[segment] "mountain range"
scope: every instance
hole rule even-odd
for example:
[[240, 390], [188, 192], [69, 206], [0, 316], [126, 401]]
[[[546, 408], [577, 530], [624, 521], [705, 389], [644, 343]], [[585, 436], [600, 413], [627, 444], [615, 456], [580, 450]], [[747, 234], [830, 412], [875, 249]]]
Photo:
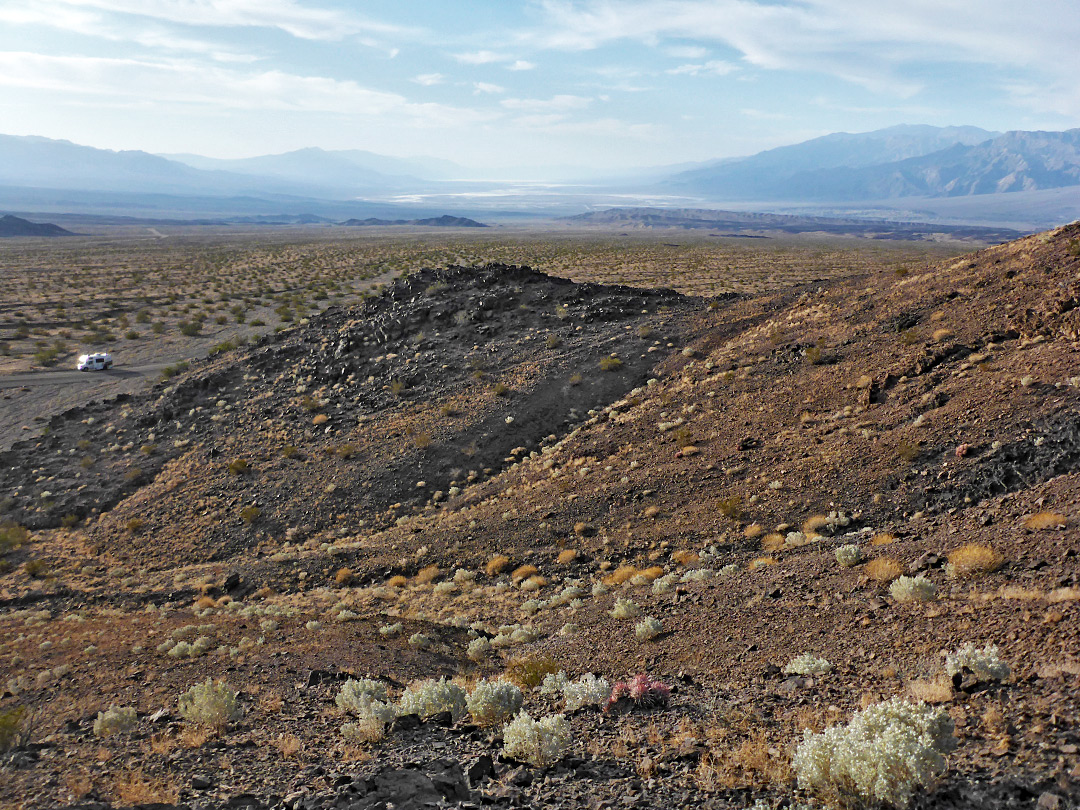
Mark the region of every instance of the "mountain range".
[[[156, 155], [141, 151], [112, 151], [39, 137], [0, 135], [0, 205], [15, 211], [60, 211], [167, 216], [170, 209], [188, 216], [231, 214], [270, 216], [311, 212], [334, 220], [371, 217], [412, 220], [450, 209], [455, 215], [488, 218], [497, 210], [505, 217], [530, 213], [574, 213], [600, 207], [605, 201], [636, 196], [643, 204], [694, 207], [726, 203], [775, 210], [787, 206], [817, 206], [815, 214], [861, 216], [860, 208], [875, 208], [868, 216], [906, 219], [925, 218], [939, 201], [967, 199], [949, 206], [941, 221], [1048, 226], [1080, 217], [1080, 128], [1061, 132], [993, 132], [969, 126], [945, 127], [903, 125], [866, 133], [837, 133], [743, 157], [669, 167], [627, 170], [614, 179], [544, 187], [541, 200], [526, 183], [509, 186], [479, 179], [483, 173], [437, 158], [396, 158], [358, 150], [308, 149], [241, 159], [220, 159], [186, 154]], [[1012, 203], [990, 202], [1012, 193]], [[979, 217], [972, 212], [986, 209], [994, 213]]]

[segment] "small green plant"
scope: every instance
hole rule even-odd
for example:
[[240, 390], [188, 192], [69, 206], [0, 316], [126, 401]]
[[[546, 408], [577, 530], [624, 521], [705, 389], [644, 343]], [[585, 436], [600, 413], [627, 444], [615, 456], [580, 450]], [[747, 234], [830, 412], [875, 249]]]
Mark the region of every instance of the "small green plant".
[[227, 469], [230, 474], [238, 476], [246, 474], [250, 469], [249, 463], [243, 458], [236, 458], [229, 462]]
[[39, 559], [33, 559], [27, 561], [24, 565], [24, 569], [27, 575], [33, 578], [44, 578], [49, 572], [50, 568], [46, 561]]
[[912, 462], [919, 457], [921, 449], [921, 443], [917, 441], [910, 441], [902, 438], [897, 445], [896, 451], [899, 458], [906, 462]]
[[549, 332], [545, 340], [545, 344], [548, 349], [554, 349], [559, 347], [562, 342], [558, 335]]
[[108, 710], [103, 712], [99, 711], [93, 725], [93, 734], [98, 737], [105, 737], [128, 731], [135, 726], [137, 719], [136, 709], [129, 707], [120, 707], [112, 704]]
[[145, 521], [138, 517], [132, 517], [125, 522], [125, 529], [132, 534], [137, 534], [145, 527]]
[[505, 671], [506, 678], [524, 690], [529, 691], [539, 686], [547, 675], [556, 673], [561, 670], [557, 663], [550, 657], [533, 656], [513, 659], [508, 662]]
[[0, 712], [0, 753], [24, 747], [29, 743], [34, 729], [34, 715], [27, 706], [19, 706]]
[[281, 448], [281, 455], [285, 458], [291, 459], [297, 457], [299, 454], [299, 449], [295, 445], [287, 444]]
[[616, 371], [623, 366], [623, 361], [614, 355], [610, 355], [600, 360], [599, 365], [601, 370], [611, 372]]
[[182, 335], [190, 337], [194, 337], [199, 335], [201, 330], [201, 322], [194, 320], [190, 321], [179, 321], [178, 328]]
[[390, 392], [395, 396], [399, 397], [403, 395], [407, 387], [406, 383], [399, 379], [391, 380], [390, 387]]
[[223, 681], [208, 679], [204, 682], [196, 685], [180, 696], [178, 702], [179, 713], [184, 720], [197, 725], [207, 726], [219, 732], [224, 730], [230, 722], [234, 722], [242, 716], [242, 709], [239, 704], [236, 691]]
[[496, 396], [505, 397], [509, 395], [511, 390], [509, 386], [501, 382], [497, 383], [493, 386], [493, 392]]
[[244, 507], [240, 511], [240, 516], [244, 523], [250, 525], [256, 521], [261, 514], [261, 509], [255, 505], [249, 505]]
[[852, 544], [847, 544], [836, 549], [835, 554], [838, 563], [845, 568], [850, 568], [859, 564], [864, 561], [865, 557], [864, 553], [858, 545]]
[[735, 495], [719, 499], [717, 503], [717, 509], [721, 515], [737, 520], [741, 517], [742, 511], [742, 496]]

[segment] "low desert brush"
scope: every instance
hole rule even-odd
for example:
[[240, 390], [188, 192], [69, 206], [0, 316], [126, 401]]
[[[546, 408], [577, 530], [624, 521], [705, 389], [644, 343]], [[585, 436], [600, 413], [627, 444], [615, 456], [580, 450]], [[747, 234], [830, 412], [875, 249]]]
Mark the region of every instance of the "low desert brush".
[[937, 595], [937, 588], [929, 579], [922, 575], [911, 577], [902, 575], [892, 582], [889, 590], [892, 597], [897, 601], [902, 603], [927, 602], [934, 600]]
[[869, 561], [864, 567], [863, 570], [868, 577], [882, 584], [891, 582], [903, 574], [903, 568], [900, 563], [896, 559], [888, 557], [880, 557]]
[[800, 786], [817, 794], [830, 803], [838, 806], [865, 805], [882, 802], [905, 807], [917, 787], [929, 785], [945, 768], [944, 755], [956, 748], [952, 720], [946, 712], [923, 704], [911, 704], [897, 697], [859, 711], [847, 726], [835, 726], [817, 734], [807, 730], [793, 757], [792, 763]]
[[630, 580], [640, 572], [636, 566], [624, 564], [617, 567], [616, 570], [605, 576], [601, 582], [609, 587], [620, 585]]
[[489, 560], [485, 566], [485, 572], [488, 577], [493, 577], [499, 574], [509, 566], [510, 562], [509, 556], [501, 555], [497, 555]]
[[854, 567], [864, 561], [865, 555], [861, 548], [857, 545], [853, 544], [846, 544], [836, 549], [835, 554], [837, 560], [840, 565], [846, 568]]
[[549, 657], [527, 657], [511, 659], [507, 664], [505, 672], [506, 678], [517, 685], [523, 690], [531, 690], [542, 684], [546, 676], [560, 671], [559, 664]]
[[467, 708], [470, 715], [476, 723], [482, 726], [490, 726], [508, 721], [522, 708], [523, 696], [521, 689], [515, 684], [505, 681], [493, 681], [481, 680], [474, 688], [467, 698]]
[[572, 739], [569, 723], [563, 715], [552, 715], [534, 721], [525, 710], [521, 710], [503, 729], [503, 753], [509, 757], [521, 760], [538, 767], [550, 765], [562, 759], [569, 749]]
[[809, 653], [804, 653], [794, 658], [784, 667], [784, 674], [794, 674], [802, 676], [807, 676], [823, 674], [830, 672], [832, 668], [831, 662], [823, 658], [819, 658]]
[[1067, 524], [1067, 519], [1064, 515], [1052, 512], [1039, 512], [1026, 516], [1023, 521], [1023, 524], [1026, 529], [1034, 531], [1065, 528]]
[[539, 569], [534, 566], [529, 564], [525, 564], [515, 569], [511, 574], [511, 580], [516, 584], [517, 584], [539, 573]]
[[135, 726], [137, 719], [136, 709], [129, 707], [120, 707], [112, 704], [109, 709], [103, 712], [99, 711], [93, 725], [93, 732], [95, 736], [104, 737], [128, 731]]
[[401, 714], [417, 714], [424, 719], [443, 712], [450, 712], [454, 723], [466, 712], [466, 693], [462, 688], [444, 678], [437, 680], [432, 679], [415, 682], [406, 687], [399, 702]]
[[611, 617], [618, 619], [635, 618], [640, 614], [640, 608], [630, 599], [617, 598], [613, 607], [609, 613]]
[[1003, 556], [990, 546], [973, 543], [969, 543], [949, 553], [946, 568], [946, 575], [952, 578], [977, 578], [993, 572], [1001, 568], [1005, 561]]
[[639, 641], [649, 641], [660, 635], [663, 631], [662, 623], [654, 617], [648, 616], [636, 625], [635, 630], [635, 635]]
[[242, 715], [242, 710], [237, 699], [237, 692], [224, 682], [209, 678], [204, 682], [196, 685], [178, 697], [179, 712], [183, 719], [194, 724], [208, 727], [218, 731], [224, 730], [230, 722], [238, 720]]
[[987, 645], [981, 649], [975, 647], [974, 643], [969, 643], [952, 653], [946, 654], [945, 667], [948, 676], [954, 676], [961, 673], [965, 669], [969, 671], [980, 681], [1003, 680], [1007, 679], [1011, 672], [1010, 667], [999, 658], [999, 648], [993, 645]]

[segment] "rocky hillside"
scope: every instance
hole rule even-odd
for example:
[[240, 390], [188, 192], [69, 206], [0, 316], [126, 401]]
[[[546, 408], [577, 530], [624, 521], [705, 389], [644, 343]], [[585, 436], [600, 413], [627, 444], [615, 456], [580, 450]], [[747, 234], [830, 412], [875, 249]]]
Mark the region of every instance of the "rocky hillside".
[[[747, 296], [694, 300], [669, 291], [575, 284], [518, 267], [450, 268], [413, 274], [353, 311], [332, 310], [259, 343], [197, 364], [141, 396], [91, 405], [52, 420], [47, 434], [0, 456], [0, 492], [7, 518], [31, 532], [7, 529], [0, 586], [2, 707], [40, 707], [34, 744], [6, 756], [0, 801], [35, 805], [164, 803], [240, 807], [424, 806], [781, 807], [814, 800], [859, 804], [849, 784], [813, 782], [795, 757], [804, 733], [846, 723], [860, 710], [895, 696], [925, 701], [951, 726], [955, 748], [913, 796], [911, 807], [1067, 807], [1079, 800], [1080, 552], [1080, 226], [1075, 224], [913, 273], [884, 273]], [[403, 687], [415, 678], [454, 677], [467, 686], [504, 674], [523, 686], [531, 716], [564, 713], [565, 732], [553, 764], [528, 764], [509, 729], [457, 711], [416, 713]], [[668, 689], [633, 683], [604, 711], [529, 688], [557, 670], [622, 682], [646, 673]], [[185, 717], [176, 696], [210, 674], [238, 688], [238, 714], [214, 730]], [[341, 688], [347, 677], [376, 679], [403, 716], [357, 730]], [[95, 713], [114, 704], [136, 709], [121, 733], [95, 736]]]

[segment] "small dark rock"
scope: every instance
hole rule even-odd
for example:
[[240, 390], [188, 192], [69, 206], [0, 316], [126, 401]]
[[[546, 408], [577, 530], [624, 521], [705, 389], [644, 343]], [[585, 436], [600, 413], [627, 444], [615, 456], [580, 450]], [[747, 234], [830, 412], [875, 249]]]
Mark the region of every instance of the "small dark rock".
[[454, 724], [452, 713], [448, 711], [442, 711], [430, 717], [427, 722], [431, 723], [438, 726], [448, 728], [452, 727]]
[[519, 766], [507, 774], [507, 783], [521, 787], [527, 787], [533, 782], [533, 776], [531, 770], [525, 766]]
[[484, 754], [476, 759], [468, 768], [466, 772], [469, 784], [474, 787], [484, 780], [495, 777], [496, 773], [493, 761], [490, 755]]
[[207, 775], [200, 775], [192, 776], [191, 785], [192, 789], [197, 790], [205, 790], [209, 788], [213, 785], [213, 780]]
[[413, 730], [421, 727], [422, 721], [418, 714], [407, 714], [401, 715], [395, 719], [391, 725], [392, 731], [404, 731]]

